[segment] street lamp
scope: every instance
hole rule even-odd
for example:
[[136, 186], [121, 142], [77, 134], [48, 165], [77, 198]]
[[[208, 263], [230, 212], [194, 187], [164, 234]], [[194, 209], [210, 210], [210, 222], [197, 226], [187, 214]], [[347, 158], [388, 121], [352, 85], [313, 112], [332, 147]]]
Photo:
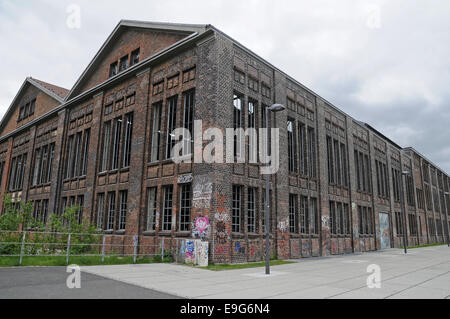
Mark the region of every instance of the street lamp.
[[[266, 275], [270, 275], [270, 226], [269, 228], [270, 220], [270, 178], [269, 174], [266, 174], [266, 195], [265, 197], [266, 201], [265, 206], [266, 204], [265, 211], [265, 222], [266, 244], [266, 254], [265, 258], [266, 268]], [[272, 106], [266, 107], [265, 112], [265, 121], [267, 131], [266, 138], [266, 156], [268, 156], [270, 145], [269, 140], [270, 142], [269, 135], [269, 112], [279, 112], [285, 110], [285, 106], [278, 104], [273, 104]]]
[[404, 253], [407, 254], [407, 238], [406, 219], [406, 210], [404, 206], [405, 206], [404, 199], [403, 180], [403, 176], [409, 175], [409, 171], [405, 170], [401, 172], [401, 206], [403, 214], [403, 223], [404, 227], [403, 232], [404, 232], [403, 236], [404, 248]]
[[[448, 247], [450, 247], [450, 232], [448, 218], [448, 211], [449, 207], [447, 205], [448, 202], [446, 198], [444, 198], [444, 202], [446, 210], [446, 223], [447, 237]], [[444, 192], [444, 195], [447, 196], [450, 194], [449, 192]]]

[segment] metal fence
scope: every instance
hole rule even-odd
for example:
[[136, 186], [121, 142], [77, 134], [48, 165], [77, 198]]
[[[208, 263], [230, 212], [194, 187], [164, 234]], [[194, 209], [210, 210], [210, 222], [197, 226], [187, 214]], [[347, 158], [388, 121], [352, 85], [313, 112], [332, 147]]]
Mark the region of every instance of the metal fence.
[[56, 257], [65, 258], [66, 264], [69, 264], [71, 257], [98, 257], [103, 264], [107, 257], [130, 258], [134, 264], [141, 259], [153, 259], [153, 261], [168, 261], [180, 263], [184, 263], [185, 259], [185, 242], [190, 239], [171, 238], [147, 236], [138, 236], [107, 234], [90, 234], [47, 232], [23, 231], [0, 231], [0, 258], [5, 257], [15, 257], [19, 259], [19, 265], [22, 265], [23, 257]]

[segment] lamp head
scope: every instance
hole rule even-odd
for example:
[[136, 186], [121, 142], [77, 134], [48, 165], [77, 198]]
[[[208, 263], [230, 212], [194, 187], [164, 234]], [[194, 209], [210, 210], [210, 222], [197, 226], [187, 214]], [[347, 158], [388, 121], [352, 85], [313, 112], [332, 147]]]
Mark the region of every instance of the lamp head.
[[277, 112], [284, 111], [285, 110], [285, 106], [281, 104], [274, 104], [268, 108], [269, 110], [269, 111], [273, 112]]

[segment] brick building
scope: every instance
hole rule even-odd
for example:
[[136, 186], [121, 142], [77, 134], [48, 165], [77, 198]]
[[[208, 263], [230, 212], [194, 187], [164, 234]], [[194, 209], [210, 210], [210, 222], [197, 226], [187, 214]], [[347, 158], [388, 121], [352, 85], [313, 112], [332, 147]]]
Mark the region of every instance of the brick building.
[[[141, 243], [156, 243], [164, 237], [166, 241], [201, 236], [210, 243], [210, 258], [217, 263], [261, 260], [264, 255], [264, 178], [257, 164], [245, 163], [226, 164], [190, 163], [175, 164], [170, 158], [170, 148], [175, 142], [171, 131], [179, 126], [192, 130], [193, 120], [203, 120], [203, 128], [264, 127], [264, 107], [280, 102], [288, 109], [271, 115], [270, 126], [280, 128], [280, 170], [271, 177], [271, 239], [273, 254], [282, 259], [368, 251], [401, 246], [404, 231], [410, 245], [448, 241], [449, 176], [414, 149], [401, 147], [367, 124], [357, 121], [211, 25], [198, 25], [121, 21], [114, 30], [70, 91], [32, 78], [26, 79], [0, 123], [0, 157], [1, 195], [10, 194], [15, 201], [33, 201], [35, 217], [45, 221], [51, 213], [61, 213], [68, 205], [80, 204], [79, 220], [90, 220], [106, 233], [117, 236], [138, 235]], [[407, 218], [403, 225], [402, 202]], [[207, 228], [197, 229], [199, 219]]]

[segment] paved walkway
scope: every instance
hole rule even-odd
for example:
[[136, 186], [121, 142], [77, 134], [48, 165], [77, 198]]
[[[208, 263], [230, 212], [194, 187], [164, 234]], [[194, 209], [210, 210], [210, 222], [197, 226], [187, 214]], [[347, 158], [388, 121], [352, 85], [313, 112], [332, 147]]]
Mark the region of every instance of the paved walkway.
[[[450, 249], [447, 245], [427, 248], [411, 249], [406, 256], [401, 249], [391, 249], [380, 252], [318, 258], [302, 259], [295, 263], [272, 267], [272, 275], [265, 277], [263, 268], [220, 271], [212, 271], [174, 264], [155, 264], [82, 267], [81, 271], [182, 297], [195, 298], [352, 298], [450, 298]], [[369, 275], [366, 268], [372, 264], [379, 265], [381, 270], [381, 288], [368, 288], [366, 283]]]
[[131, 299], [138, 298], [161, 299], [170, 299], [176, 297], [171, 295], [133, 285], [91, 274], [81, 273], [81, 289], [69, 289], [66, 284], [67, 277], [71, 274], [66, 272], [66, 267], [11, 267], [9, 268], [0, 268], [0, 299], [64, 299]]

